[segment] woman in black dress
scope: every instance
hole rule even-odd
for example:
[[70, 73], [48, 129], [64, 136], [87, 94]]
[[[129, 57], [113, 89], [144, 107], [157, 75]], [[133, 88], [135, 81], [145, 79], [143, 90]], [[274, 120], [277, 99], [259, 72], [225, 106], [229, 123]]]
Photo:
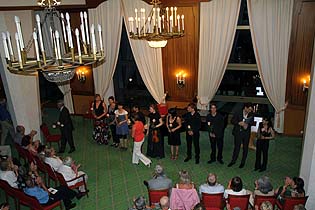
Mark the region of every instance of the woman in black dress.
[[[269, 144], [269, 140], [274, 139], [275, 135], [275, 133], [272, 127], [272, 124], [269, 118], [265, 117], [264, 117], [262, 122], [259, 125], [258, 131], [257, 134], [256, 153], [255, 171], [259, 170], [259, 172], [261, 172], [265, 171], [267, 167], [268, 155]], [[261, 160], [261, 154], [263, 157], [262, 163]]]
[[181, 120], [182, 119], [178, 116], [177, 115], [176, 108], [172, 108], [168, 110], [168, 114], [166, 120], [166, 125], [169, 133], [168, 138], [168, 143], [171, 147], [171, 158], [172, 160], [176, 160], [178, 158], [179, 146], [180, 145], [181, 145], [180, 133], [180, 129], [182, 125]]
[[147, 156], [154, 158], [156, 157], [160, 158], [164, 158], [165, 157], [164, 150], [164, 140], [161, 136], [161, 130], [160, 130], [163, 123], [162, 119], [160, 115], [157, 111], [157, 109], [156, 105], [152, 104], [151, 104], [149, 108], [149, 112], [150, 112], [148, 116], [149, 118], [149, 128], [147, 132], [148, 138], [147, 152]]
[[105, 117], [107, 112], [107, 108], [105, 103], [101, 98], [99, 94], [97, 94], [96, 93], [94, 102], [92, 104], [93, 115], [95, 119], [94, 128], [93, 137], [96, 142], [100, 144], [108, 144], [108, 126], [105, 121]]

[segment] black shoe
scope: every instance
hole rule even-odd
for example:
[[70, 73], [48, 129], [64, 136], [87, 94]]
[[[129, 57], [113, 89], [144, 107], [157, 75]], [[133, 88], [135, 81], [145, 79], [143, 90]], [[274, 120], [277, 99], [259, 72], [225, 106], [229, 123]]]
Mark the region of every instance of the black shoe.
[[86, 193], [84, 192], [79, 192], [76, 196], [76, 197], [79, 201], [82, 197], [86, 195]]
[[240, 168], [244, 168], [244, 165], [246, 164], [242, 163], [241, 163], [239, 167]]
[[230, 162], [228, 165], [228, 167], [230, 167], [234, 165], [236, 163], [234, 162]]
[[73, 153], [75, 150], [75, 148], [71, 148], [68, 153], [69, 154]]
[[195, 164], [199, 164], [200, 160], [199, 162], [199, 159], [196, 159], [195, 162]]
[[184, 161], [184, 162], [188, 162], [191, 158], [190, 157], [186, 157]]
[[224, 164], [223, 160], [219, 160], [217, 161], [221, 164]]
[[59, 150], [58, 153], [62, 154], [63, 152], [64, 154], [64, 150]]
[[72, 203], [65, 207], [66, 209], [67, 210], [74, 208], [76, 205], [76, 203]]
[[263, 172], [266, 171], [266, 168], [261, 168], [259, 171], [259, 172]]
[[216, 161], [214, 160], [210, 160], [206, 162], [209, 164], [210, 164]]

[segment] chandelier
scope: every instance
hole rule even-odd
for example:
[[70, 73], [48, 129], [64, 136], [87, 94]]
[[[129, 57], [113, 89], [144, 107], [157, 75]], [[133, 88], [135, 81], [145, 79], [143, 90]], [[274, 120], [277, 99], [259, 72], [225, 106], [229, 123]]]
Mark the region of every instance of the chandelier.
[[[16, 41], [17, 52], [14, 54], [11, 39], [10, 32], [2, 33], [3, 42], [6, 60], [7, 64], [7, 68], [11, 73], [23, 75], [33, 75], [38, 71], [42, 72], [47, 81], [61, 83], [72, 79], [76, 72], [77, 67], [89, 65], [97, 65], [105, 61], [102, 39], [102, 30], [99, 24], [96, 29], [93, 23], [90, 28], [88, 25], [87, 13], [80, 12], [81, 25], [80, 30], [77, 28], [73, 30], [70, 24], [70, 15], [57, 12], [55, 6], [59, 6], [62, 0], [38, 0], [38, 5], [44, 7], [44, 17], [42, 20], [38, 14], [35, 16], [36, 22], [36, 27], [29, 42], [26, 46], [24, 43], [20, 17], [15, 16], [15, 20], [17, 32], [15, 34], [14, 38]], [[43, 36], [43, 25], [48, 23], [50, 23], [49, 29], [51, 38], [44, 40]], [[63, 30], [59, 31], [55, 28], [54, 17], [56, 17], [61, 24]], [[35, 58], [32, 58], [27, 55], [33, 45], [35, 48]], [[97, 47], [96, 40], [96, 30], [98, 31], [99, 43], [99, 48]], [[52, 51], [53, 55], [47, 56], [48, 47]], [[74, 41], [76, 41], [76, 51], [74, 48]], [[65, 50], [62, 50], [64, 45]], [[50, 42], [50, 44], [44, 42]]]
[[128, 17], [129, 27], [129, 32], [130, 38], [140, 40], [146, 40], [150, 47], [157, 48], [165, 47], [168, 39], [172, 39], [176, 38], [183, 37], [185, 29], [184, 26], [184, 15], [177, 14], [177, 7], [167, 7], [164, 9], [162, 9], [158, 6], [162, 3], [158, 0], [152, 0], [151, 4], [154, 5], [152, 9], [149, 13], [148, 17], [146, 17], [146, 10], [142, 7], [139, 11], [136, 7], [135, 12], [135, 17]]

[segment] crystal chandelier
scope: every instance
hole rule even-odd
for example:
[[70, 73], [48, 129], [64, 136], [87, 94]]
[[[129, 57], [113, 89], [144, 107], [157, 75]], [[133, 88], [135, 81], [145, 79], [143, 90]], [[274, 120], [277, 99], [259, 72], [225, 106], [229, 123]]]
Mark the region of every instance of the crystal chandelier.
[[[32, 38], [25, 46], [22, 32], [21, 21], [16, 15], [15, 20], [17, 32], [16, 32], [14, 37], [16, 41], [17, 50], [16, 55], [13, 51], [10, 32], [2, 33], [4, 49], [7, 64], [7, 68], [11, 73], [25, 75], [32, 75], [38, 71], [42, 72], [47, 81], [61, 83], [72, 79], [75, 74], [77, 67], [89, 65], [97, 65], [105, 61], [102, 39], [102, 30], [99, 24], [96, 30], [94, 24], [93, 23], [89, 29], [86, 11], [80, 13], [81, 23], [80, 30], [78, 29], [72, 30], [70, 23], [70, 17], [68, 13], [64, 14], [56, 11], [55, 6], [60, 5], [61, 0], [38, 0], [38, 5], [44, 7], [44, 17], [42, 20], [38, 14], [35, 16], [36, 20], [36, 27], [34, 30]], [[51, 46], [43, 40], [43, 33], [42, 28], [44, 23], [50, 22], [50, 39], [45, 41], [51, 42]], [[62, 28], [62, 32], [56, 30], [53, 18], [57, 17], [61, 24]], [[29, 58], [27, 54], [32, 46], [34, 45], [36, 58]], [[49, 47], [54, 48], [50, 50], [53, 52], [53, 56], [47, 56], [46, 52]], [[99, 40], [99, 50], [96, 43], [96, 31], [97, 29]], [[73, 40], [76, 40], [77, 49], [75, 54]], [[63, 43], [65, 47], [65, 52], [62, 54], [62, 47]], [[60, 39], [62, 35], [64, 39]]]
[[128, 17], [129, 26], [129, 30], [130, 38], [134, 39], [143, 40], [147, 40], [150, 47], [157, 48], [165, 47], [168, 39], [183, 37], [185, 29], [184, 26], [184, 15], [177, 14], [177, 7], [167, 7], [164, 9], [162, 9], [158, 6], [162, 3], [158, 0], [152, 0], [151, 4], [154, 5], [152, 9], [149, 13], [149, 17], [146, 17], [146, 12], [144, 8], [141, 8], [139, 11], [136, 7], [135, 12], [135, 17]]

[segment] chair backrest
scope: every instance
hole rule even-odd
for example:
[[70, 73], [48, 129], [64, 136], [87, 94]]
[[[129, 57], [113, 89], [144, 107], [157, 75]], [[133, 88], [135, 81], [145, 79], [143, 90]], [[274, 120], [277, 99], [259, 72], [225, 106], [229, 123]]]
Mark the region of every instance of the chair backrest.
[[160, 202], [160, 198], [164, 196], [169, 196], [169, 189], [157, 190], [149, 190], [148, 188], [149, 199], [150, 205], [153, 205]]
[[228, 198], [228, 203], [230, 204], [231, 208], [232, 209], [236, 207], [238, 207], [242, 210], [247, 210], [248, 208], [250, 195], [249, 194], [247, 195], [230, 195], [229, 193]]
[[38, 156], [34, 156], [34, 161], [40, 171], [45, 172], [47, 171], [46, 167], [44, 163]]
[[263, 202], [268, 201], [272, 204], [273, 207], [275, 207], [276, 201], [276, 197], [274, 196], [265, 196], [255, 195], [254, 202], [254, 206], [260, 206]]
[[20, 145], [18, 143], [14, 143], [16, 149], [19, 154], [19, 156], [23, 158], [23, 159], [27, 159], [26, 151], [28, 150], [25, 149]]
[[68, 186], [67, 183], [62, 174], [56, 171], [55, 172], [56, 176], [59, 182], [62, 186]]
[[223, 209], [224, 205], [223, 200], [223, 193], [219, 193], [213, 194], [202, 193], [202, 201], [205, 207], [208, 208], [214, 208]]
[[56, 173], [50, 165], [44, 162], [42, 162], [45, 167], [47, 173], [50, 178], [56, 181], [58, 180], [57, 175], [56, 177]]
[[43, 133], [45, 138], [48, 138], [46, 137], [50, 136], [50, 134], [47, 124], [43, 123], [40, 127], [40, 128]]
[[295, 205], [296, 205], [300, 204], [305, 205], [308, 198], [308, 196], [304, 197], [286, 197], [284, 200], [284, 205], [283, 203], [282, 209], [287, 210], [293, 210]]

